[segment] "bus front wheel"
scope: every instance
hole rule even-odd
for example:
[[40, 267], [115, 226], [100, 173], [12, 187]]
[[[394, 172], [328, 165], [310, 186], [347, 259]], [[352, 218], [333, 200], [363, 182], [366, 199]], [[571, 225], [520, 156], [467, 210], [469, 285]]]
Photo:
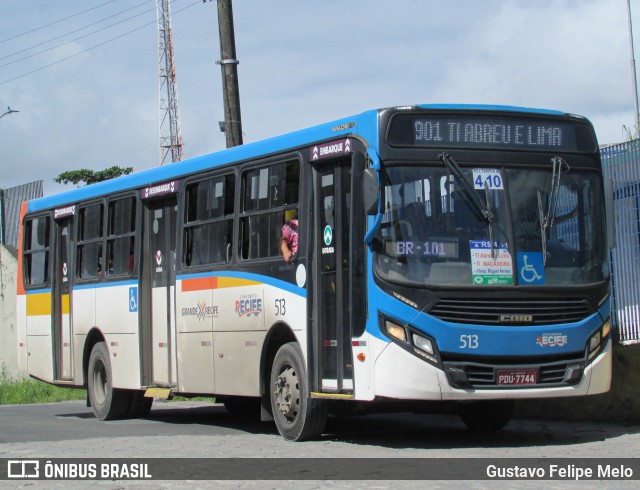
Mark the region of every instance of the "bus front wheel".
[[462, 404], [460, 408], [460, 416], [467, 427], [472, 430], [498, 431], [505, 427], [511, 419], [515, 408], [515, 400], [489, 400], [487, 401], [481, 401]]
[[315, 438], [321, 435], [326, 423], [327, 415], [327, 406], [320, 400], [310, 398], [303, 357], [298, 344], [292, 342], [283, 345], [276, 354], [271, 371], [270, 384], [272, 413], [278, 430], [284, 439], [292, 441], [301, 441]]
[[97, 419], [102, 420], [110, 420], [118, 418], [124, 415], [128, 407], [129, 398], [126, 391], [114, 389], [112, 385], [112, 372], [107, 348], [105, 342], [97, 342], [93, 348], [89, 360], [87, 376], [88, 392], [93, 411]]

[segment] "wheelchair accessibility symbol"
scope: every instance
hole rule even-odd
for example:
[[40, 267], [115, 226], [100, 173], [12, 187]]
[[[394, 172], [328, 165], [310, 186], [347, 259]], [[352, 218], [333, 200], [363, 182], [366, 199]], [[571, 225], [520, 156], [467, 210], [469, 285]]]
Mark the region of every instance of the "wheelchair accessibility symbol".
[[129, 312], [137, 312], [138, 310], [138, 288], [136, 287], [130, 287], [129, 290]]
[[522, 285], [540, 285], [545, 284], [545, 279], [543, 259], [542, 253], [538, 252], [517, 252], [517, 260], [519, 275], [519, 283]]

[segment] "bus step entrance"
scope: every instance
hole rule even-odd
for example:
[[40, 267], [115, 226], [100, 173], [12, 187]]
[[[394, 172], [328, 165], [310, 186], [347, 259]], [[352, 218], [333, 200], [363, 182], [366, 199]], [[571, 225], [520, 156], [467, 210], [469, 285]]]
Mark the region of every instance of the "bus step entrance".
[[170, 398], [171, 394], [171, 388], [149, 387], [145, 392], [145, 397], [157, 399], [163, 399], [165, 400]]

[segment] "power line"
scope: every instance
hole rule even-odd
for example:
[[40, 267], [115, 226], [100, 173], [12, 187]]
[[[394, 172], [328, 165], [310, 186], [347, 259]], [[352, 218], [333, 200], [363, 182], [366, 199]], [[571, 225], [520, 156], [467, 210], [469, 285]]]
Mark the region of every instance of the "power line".
[[[117, 22], [101, 28], [52, 47], [48, 48], [42, 50], [4, 64], [0, 65], [0, 69], [10, 65], [33, 57], [38, 55], [58, 48], [79, 40], [93, 35], [116, 26], [154, 10], [156, 10], [152, 8]], [[77, 32], [97, 23], [89, 25], [73, 32]], [[68, 34], [66, 34], [53, 39], [54, 40], [63, 37]], [[4, 59], [13, 55], [8, 55], [0, 59]], [[45, 44], [51, 41], [50, 40], [40, 44]], [[27, 48], [25, 51], [33, 48]]]
[[[156, 21], [152, 21], [115, 37], [93, 46], [79, 52], [56, 61], [38, 68], [9, 79], [0, 82], [0, 85], [3, 85], [53, 66], [68, 60], [92, 50], [119, 39], [153, 24], [156, 24]], [[197, 1], [175, 12], [174, 15], [203, 2], [200, 0]]]
[[[81, 31], [127, 12], [135, 9], [147, 3], [149, 3], [146, 1], [135, 6], [112, 15], [82, 27], [39, 43], [4, 56], [0, 57], [0, 61], [30, 50], [48, 43], [62, 38], [68, 35], [74, 34]], [[154, 10], [153, 8], [142, 12], [145, 13]], [[135, 16], [123, 20], [122, 22], [129, 20], [135, 17]], [[22, 61], [30, 56], [12, 62]], [[49, 50], [64, 45], [64, 43], [53, 48], [49, 48]], [[35, 53], [38, 54], [45, 52], [46, 50]], [[71, 42], [81, 38], [78, 38], [67, 42]], [[100, 32], [100, 30], [93, 32]], [[118, 24], [112, 24], [113, 26]]]
[[0, 39], [0, 44], [26, 35], [39, 30], [50, 26], [64, 21], [74, 17], [96, 9], [101, 7], [107, 4], [116, 1], [114, 0], [110, 0], [108, 1], [96, 6], [69, 16], [44, 25], [30, 30], [14, 36], [1, 40]]

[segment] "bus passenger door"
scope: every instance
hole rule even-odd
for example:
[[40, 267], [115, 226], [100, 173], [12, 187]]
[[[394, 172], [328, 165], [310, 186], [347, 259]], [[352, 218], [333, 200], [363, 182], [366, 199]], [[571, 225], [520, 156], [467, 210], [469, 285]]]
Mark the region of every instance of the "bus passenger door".
[[353, 393], [353, 366], [351, 342], [352, 332], [350, 306], [350, 266], [351, 234], [350, 230], [351, 190], [351, 157], [318, 165], [314, 170], [315, 202], [315, 228], [314, 232], [315, 278], [314, 289], [315, 299], [313, 308], [314, 326], [313, 344], [316, 355], [315, 364], [316, 377], [315, 388], [325, 393], [338, 393], [349, 394]]
[[144, 236], [141, 283], [141, 333], [142, 377], [144, 386], [156, 385], [168, 387], [175, 383], [175, 317], [174, 313], [175, 297], [175, 281], [177, 199], [175, 196], [167, 199], [145, 202], [144, 215]]
[[55, 220], [55, 260], [53, 264], [57, 264], [54, 271], [52, 298], [52, 342], [54, 365], [54, 381], [72, 381], [72, 351], [71, 300], [71, 283], [73, 275], [70, 260], [72, 256], [72, 219], [68, 217], [61, 219]]

